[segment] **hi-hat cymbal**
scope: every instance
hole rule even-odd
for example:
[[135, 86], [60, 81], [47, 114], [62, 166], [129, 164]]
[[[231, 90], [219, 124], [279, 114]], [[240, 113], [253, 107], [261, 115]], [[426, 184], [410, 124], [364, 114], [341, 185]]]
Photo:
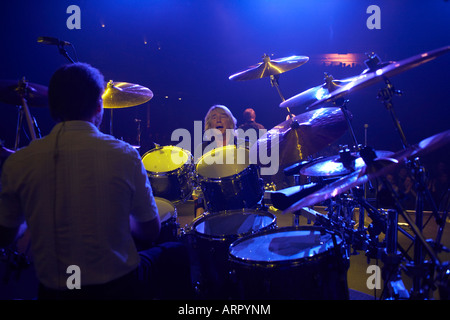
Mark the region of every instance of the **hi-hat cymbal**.
[[[365, 166], [365, 162], [358, 152], [353, 152], [346, 155], [349, 157], [343, 156], [343, 154], [324, 158], [313, 162], [303, 167], [300, 171], [301, 174], [306, 176], [321, 177], [336, 177], [346, 175], [352, 173], [352, 172], [361, 170]], [[395, 152], [385, 151], [375, 151], [377, 158], [385, 158], [393, 155]]]
[[265, 77], [278, 75], [298, 67], [309, 61], [309, 57], [303, 56], [292, 56], [271, 60], [269, 56], [265, 55], [263, 57], [263, 62], [257, 64], [257, 65], [249, 67], [249, 69], [240, 72], [232, 75], [229, 78], [230, 80], [239, 81], [251, 80], [263, 78]]
[[0, 80], [0, 101], [7, 104], [16, 105], [22, 105], [22, 96], [26, 101], [28, 106], [35, 107], [48, 107], [48, 88], [45, 86], [33, 83], [30, 83], [24, 79], [19, 81], [11, 80]]
[[450, 144], [450, 130], [448, 130], [430, 137], [423, 140], [417, 144], [395, 153], [386, 158], [380, 157], [374, 160], [372, 165], [368, 166], [366, 165], [361, 169], [347, 175], [327, 185], [321, 189], [301, 199], [282, 213], [292, 213], [299, 210], [304, 207], [312, 206], [329, 199], [344, 193], [356, 187], [363, 185], [369, 181], [386, 175], [393, 170], [400, 164], [404, 163], [410, 158], [424, 155], [449, 144]]
[[319, 100], [310, 105], [307, 109], [312, 109], [326, 103], [332, 102], [352, 92], [372, 85], [380, 81], [382, 81], [430, 61], [450, 51], [450, 46], [444, 47], [427, 52], [396, 62], [385, 63], [383, 64], [378, 64], [371, 66], [358, 76], [347, 79], [343, 81], [352, 80], [343, 86], [325, 95]]
[[[355, 79], [354, 78], [350, 78], [342, 80], [335, 79], [327, 73], [325, 73], [324, 78], [324, 84], [317, 86], [307, 90], [284, 101], [278, 106], [281, 108], [288, 108], [292, 110], [294, 108], [306, 108], [315, 102], [316, 102], [321, 100], [332, 92], [348, 84]], [[325, 107], [329, 105], [327, 105], [323, 104], [320, 106]], [[330, 107], [332, 104], [330, 102]]]
[[153, 92], [149, 89], [140, 85], [124, 82], [113, 82], [111, 79], [108, 83], [104, 92], [102, 96], [104, 108], [110, 108], [108, 109], [119, 108], [124, 108], [136, 106], [144, 103], [150, 100], [153, 96]]
[[[266, 152], [279, 150], [279, 165], [282, 167], [298, 162], [318, 152], [342, 136], [348, 128], [345, 117], [340, 108], [334, 107], [332, 108], [322, 108], [301, 114], [287, 120], [266, 132], [251, 148], [252, 159], [256, 159], [261, 154], [261, 150], [266, 150]], [[257, 164], [264, 165], [262, 163]]]

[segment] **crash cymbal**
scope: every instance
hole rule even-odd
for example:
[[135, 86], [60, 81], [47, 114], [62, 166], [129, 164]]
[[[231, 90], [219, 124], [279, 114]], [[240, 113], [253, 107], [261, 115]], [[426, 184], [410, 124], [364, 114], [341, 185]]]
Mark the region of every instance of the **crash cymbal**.
[[[309, 106], [315, 102], [320, 101], [326, 96], [332, 92], [350, 83], [355, 78], [350, 78], [342, 80], [337, 80], [327, 73], [324, 73], [324, 84], [314, 87], [305, 91], [282, 102], [279, 106], [281, 108], [288, 108], [292, 110], [294, 108], [305, 108]], [[322, 104], [321, 106], [324, 107], [328, 105]], [[329, 103], [330, 107], [333, 103]]]
[[332, 107], [334, 108], [322, 108], [301, 114], [289, 119], [266, 132], [251, 148], [251, 153], [252, 159], [258, 159], [258, 164], [264, 166], [264, 163], [259, 163], [261, 152], [279, 152], [279, 165], [282, 167], [298, 162], [318, 152], [342, 136], [347, 129], [347, 124], [343, 113], [340, 108]]
[[306, 109], [312, 109], [326, 103], [332, 102], [346, 95], [359, 89], [362, 89], [416, 67], [432, 60], [450, 51], [450, 46], [444, 47], [427, 52], [396, 62], [380, 63], [378, 59], [375, 55], [367, 62], [368, 68], [363, 73], [358, 76], [344, 80], [351, 80], [345, 85], [325, 95], [319, 100], [315, 102]]
[[425, 139], [417, 144], [386, 157], [380, 157], [375, 159], [371, 165], [366, 165], [361, 169], [353, 172], [327, 185], [321, 189], [301, 199], [282, 213], [292, 213], [299, 210], [304, 207], [312, 206], [346, 192], [356, 187], [363, 185], [369, 181], [386, 175], [391, 172], [400, 164], [404, 163], [410, 158], [421, 156], [436, 150], [446, 145], [450, 144], [450, 130], [445, 131]]
[[26, 99], [28, 106], [35, 107], [48, 107], [48, 88], [45, 86], [33, 83], [29, 83], [27, 80], [23, 79], [18, 81], [14, 80], [0, 80], [0, 101], [7, 104], [16, 105], [22, 105], [22, 97]]
[[149, 89], [140, 85], [124, 82], [113, 82], [111, 79], [108, 83], [102, 97], [103, 101], [104, 108], [110, 108], [108, 109], [119, 108], [124, 108], [136, 106], [144, 103], [150, 100], [153, 96], [153, 92]]
[[[336, 177], [346, 175], [352, 173], [352, 172], [361, 170], [365, 166], [365, 162], [358, 152], [347, 152], [343, 151], [338, 155], [329, 157], [317, 160], [303, 167], [300, 171], [301, 174], [306, 176], [323, 177]], [[377, 158], [385, 158], [393, 155], [395, 152], [385, 151], [375, 151]]]
[[395, 153], [389, 157], [395, 159], [399, 162], [404, 162], [410, 158], [415, 158], [431, 152], [450, 144], [450, 129], [441, 133], [437, 134], [425, 139], [418, 143]]
[[232, 75], [228, 78], [231, 80], [238, 81], [242, 81], [258, 79], [274, 75], [278, 75], [298, 67], [309, 61], [309, 57], [303, 56], [292, 56], [271, 60], [269, 56], [265, 55], [263, 57], [263, 62], [257, 64], [257, 65], [249, 67], [249, 69], [240, 72]]

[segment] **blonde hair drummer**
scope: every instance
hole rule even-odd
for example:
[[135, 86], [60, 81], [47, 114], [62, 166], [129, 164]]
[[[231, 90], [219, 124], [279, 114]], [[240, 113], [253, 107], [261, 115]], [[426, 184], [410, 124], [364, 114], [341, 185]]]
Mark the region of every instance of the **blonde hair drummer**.
[[214, 137], [217, 147], [226, 145], [230, 144], [234, 144], [234, 138], [236, 135], [237, 121], [230, 110], [226, 106], [222, 105], [213, 105], [208, 111], [205, 117], [205, 138], [210, 140]]

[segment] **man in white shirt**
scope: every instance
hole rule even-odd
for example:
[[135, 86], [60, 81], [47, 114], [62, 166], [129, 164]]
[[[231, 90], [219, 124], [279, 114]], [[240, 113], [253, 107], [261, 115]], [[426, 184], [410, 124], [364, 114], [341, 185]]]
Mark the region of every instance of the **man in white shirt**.
[[[51, 78], [48, 93], [51, 116], [58, 122], [47, 137], [32, 142], [28, 146], [9, 156], [3, 166], [0, 205], [0, 247], [15, 241], [20, 226], [26, 221], [31, 239], [33, 261], [40, 285], [39, 298], [124, 299], [178, 298], [189, 292], [190, 280], [189, 262], [184, 247], [179, 243], [166, 243], [155, 247], [154, 242], [160, 233], [160, 223], [158, 211], [149, 181], [138, 152], [128, 144], [98, 130], [103, 114], [103, 104], [104, 78], [98, 70], [84, 63], [76, 63], [59, 68]], [[68, 279], [74, 265], [78, 268], [81, 288], [68, 288]], [[149, 249], [137, 252], [135, 241]], [[175, 277], [170, 266], [177, 272]]]

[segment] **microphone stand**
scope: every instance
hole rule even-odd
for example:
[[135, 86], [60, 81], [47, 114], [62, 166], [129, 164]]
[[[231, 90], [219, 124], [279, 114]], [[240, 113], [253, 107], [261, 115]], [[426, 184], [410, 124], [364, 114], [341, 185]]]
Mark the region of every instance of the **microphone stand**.
[[66, 58], [70, 63], [75, 63], [73, 59], [69, 56], [67, 52], [64, 48], [64, 46], [63, 42], [60, 42], [57, 46], [60, 54]]

